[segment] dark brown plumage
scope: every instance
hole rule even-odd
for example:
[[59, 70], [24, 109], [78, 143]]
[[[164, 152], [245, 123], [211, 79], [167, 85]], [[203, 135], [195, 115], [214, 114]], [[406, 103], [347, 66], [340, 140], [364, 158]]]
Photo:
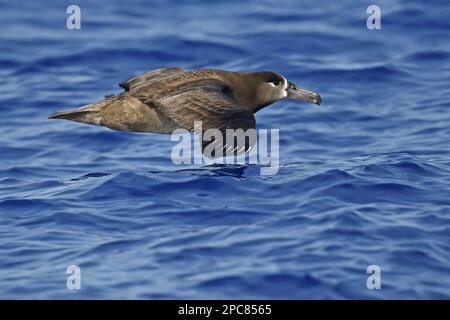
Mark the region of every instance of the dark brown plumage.
[[202, 121], [203, 132], [209, 129], [244, 129], [255, 128], [254, 112], [272, 103], [285, 98], [303, 100], [320, 104], [320, 95], [298, 88], [279, 74], [272, 72], [233, 72], [215, 69], [207, 69], [188, 71], [176, 67], [156, 69], [119, 84], [126, 91], [116, 95], [108, 96], [102, 100], [75, 110], [57, 112], [51, 115], [49, 119], [64, 119], [88, 124], [104, 126], [115, 130], [124, 131], [169, 133], [178, 128], [194, 130], [194, 121]]

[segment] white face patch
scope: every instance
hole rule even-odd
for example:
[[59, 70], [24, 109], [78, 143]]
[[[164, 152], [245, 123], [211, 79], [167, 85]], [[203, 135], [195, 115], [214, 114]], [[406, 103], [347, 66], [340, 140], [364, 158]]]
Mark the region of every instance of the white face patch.
[[288, 95], [287, 89], [288, 87], [288, 82], [286, 78], [284, 76], [283, 79], [284, 84], [283, 93], [283, 98], [286, 98]]
[[[282, 77], [283, 79], [283, 87], [280, 91], [280, 95], [279, 99], [282, 99], [287, 97], [288, 95], [288, 93], [286, 89], [288, 88], [288, 80], [287, 82], [286, 78]], [[268, 82], [269, 85], [275, 88], [278, 88], [279, 90], [279, 86], [277, 86], [272, 82]]]

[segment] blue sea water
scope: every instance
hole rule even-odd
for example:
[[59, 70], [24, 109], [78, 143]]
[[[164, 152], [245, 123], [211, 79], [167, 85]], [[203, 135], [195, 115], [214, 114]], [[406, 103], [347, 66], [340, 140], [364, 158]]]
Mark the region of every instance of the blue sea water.
[[[66, 29], [66, 9], [73, 1], [48, 0], [1, 3], [0, 18], [0, 299], [40, 298], [61, 299], [141, 298], [160, 299], [206, 298], [317, 299], [450, 299], [450, 41], [450, 5], [448, 1], [375, 1], [381, 8], [381, 31], [366, 28], [368, 2], [354, 1], [117, 1], [96, 2], [76, 0], [81, 9], [81, 30]], [[282, 100], [256, 114], [258, 128], [280, 128], [280, 169], [276, 176], [261, 176], [259, 165], [174, 165], [169, 157], [174, 144], [167, 135], [126, 133], [64, 121], [48, 121], [47, 116], [54, 111], [81, 106], [121, 90], [116, 84], [138, 73], [164, 66], [178, 66], [186, 68], [220, 68], [243, 71], [274, 70], [286, 76], [291, 81], [322, 94], [322, 107]], [[70, 264], [81, 267], [81, 290], [68, 290], [66, 269]], [[381, 270], [381, 290], [369, 290], [366, 285], [368, 265], [378, 265]]]

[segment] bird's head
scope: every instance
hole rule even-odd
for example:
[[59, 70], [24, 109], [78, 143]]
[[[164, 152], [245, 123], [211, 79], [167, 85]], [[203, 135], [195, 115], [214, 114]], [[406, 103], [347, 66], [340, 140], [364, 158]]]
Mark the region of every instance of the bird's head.
[[252, 73], [255, 80], [254, 85], [254, 99], [257, 103], [253, 111], [255, 112], [262, 108], [275, 102], [284, 99], [300, 100], [320, 105], [321, 101], [320, 95], [314, 92], [306, 90], [290, 82], [284, 77], [277, 73], [273, 72], [269, 72], [258, 72]]

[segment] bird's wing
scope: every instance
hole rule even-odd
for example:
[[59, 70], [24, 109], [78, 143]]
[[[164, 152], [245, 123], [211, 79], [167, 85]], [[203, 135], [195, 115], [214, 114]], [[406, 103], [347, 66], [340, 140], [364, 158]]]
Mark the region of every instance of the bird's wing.
[[[253, 112], [240, 106], [234, 98], [226, 94], [226, 87], [219, 82], [210, 82], [204, 85], [191, 87], [174, 94], [165, 96], [154, 101], [152, 103], [157, 110], [177, 123], [179, 126], [189, 130], [194, 130], [194, 122], [201, 121], [202, 129], [203, 134], [207, 129], [217, 129], [222, 134], [223, 140], [215, 139], [202, 140], [203, 152], [209, 145], [209, 151], [216, 150], [212, 157], [224, 156], [227, 151], [233, 150], [231, 154], [239, 154], [249, 151], [256, 141], [254, 137], [248, 137], [240, 141], [233, 141], [233, 146], [226, 139], [226, 129], [241, 129], [246, 132], [249, 129], [255, 129], [255, 120]], [[246, 134], [252, 134], [256, 137], [255, 130], [249, 130]]]
[[152, 82], [161, 80], [177, 74], [187, 72], [186, 70], [181, 68], [175, 67], [169, 67], [167, 68], [161, 68], [149, 71], [141, 75], [131, 78], [120, 83], [119, 86], [125, 89], [125, 91], [131, 91], [143, 85], [146, 85]]

